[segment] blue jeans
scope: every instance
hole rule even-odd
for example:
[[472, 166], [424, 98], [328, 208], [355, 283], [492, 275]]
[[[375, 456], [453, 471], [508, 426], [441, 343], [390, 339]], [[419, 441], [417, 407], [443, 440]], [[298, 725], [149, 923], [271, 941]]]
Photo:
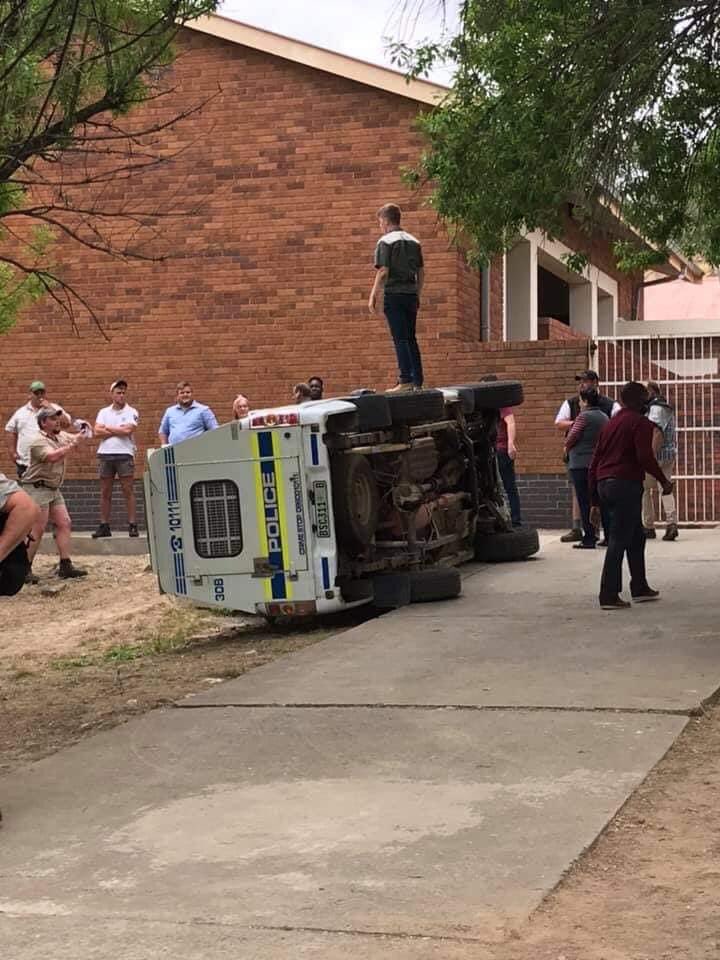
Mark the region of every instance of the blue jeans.
[[496, 454], [498, 466], [510, 509], [512, 525], [516, 527], [521, 525], [521, 510], [513, 459], [504, 450], [497, 450]]
[[395, 347], [399, 371], [399, 382], [404, 383], [411, 383], [419, 387], [423, 385], [423, 375], [422, 362], [416, 336], [416, 325], [418, 306], [418, 299], [415, 294], [385, 293], [384, 300], [384, 310]]

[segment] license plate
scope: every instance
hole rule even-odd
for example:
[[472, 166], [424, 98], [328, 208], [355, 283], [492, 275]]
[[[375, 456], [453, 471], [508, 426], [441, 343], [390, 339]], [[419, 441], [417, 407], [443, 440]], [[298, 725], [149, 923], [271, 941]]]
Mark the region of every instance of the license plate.
[[326, 481], [315, 481], [313, 485], [316, 515], [316, 534], [318, 538], [330, 538], [330, 524], [329, 503], [327, 485]]

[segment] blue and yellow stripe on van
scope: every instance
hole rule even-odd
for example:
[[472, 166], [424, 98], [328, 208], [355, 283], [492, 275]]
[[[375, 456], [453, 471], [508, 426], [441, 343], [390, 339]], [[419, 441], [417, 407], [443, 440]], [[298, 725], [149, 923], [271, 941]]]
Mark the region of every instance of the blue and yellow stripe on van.
[[287, 518], [283, 493], [284, 489], [283, 467], [278, 446], [278, 435], [270, 431], [258, 431], [254, 438], [255, 468], [255, 488], [258, 517], [259, 540], [263, 556], [267, 557], [270, 565], [278, 571], [263, 581], [266, 600], [292, 600], [292, 585], [285, 573], [290, 567], [288, 548]]

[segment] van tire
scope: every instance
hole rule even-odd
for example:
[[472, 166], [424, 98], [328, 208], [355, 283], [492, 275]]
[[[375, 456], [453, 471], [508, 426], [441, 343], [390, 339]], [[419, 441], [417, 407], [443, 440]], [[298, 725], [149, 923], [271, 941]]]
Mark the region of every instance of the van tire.
[[380, 498], [376, 479], [369, 461], [363, 456], [356, 453], [335, 457], [332, 468], [332, 496], [338, 546], [350, 556], [356, 556], [364, 551], [372, 541], [377, 527]]
[[538, 531], [533, 528], [519, 528], [511, 531], [499, 532], [491, 534], [477, 535], [475, 541], [475, 560], [482, 562], [494, 563], [519, 561], [527, 559], [537, 553], [540, 548]]
[[391, 414], [393, 425], [401, 426], [446, 420], [445, 400], [441, 390], [423, 390], [413, 392], [392, 394], [385, 394]]
[[499, 409], [503, 407], [512, 407], [522, 404], [524, 397], [522, 384], [518, 381], [493, 381], [473, 383], [461, 386], [467, 389], [471, 389], [473, 394], [474, 410], [479, 411], [485, 409]]
[[410, 572], [411, 603], [430, 602], [455, 598], [461, 594], [462, 582], [460, 572], [454, 567], [435, 566], [416, 570]]
[[345, 401], [351, 403], [356, 407], [357, 415], [357, 432], [364, 433], [388, 429], [392, 426], [392, 417], [390, 407], [385, 396], [376, 394], [366, 394], [362, 395], [339, 398]]
[[407, 572], [394, 572], [396, 573], [380, 574], [372, 578], [374, 599], [373, 603], [376, 608], [382, 610], [396, 609], [408, 605], [411, 601], [411, 578]]
[[343, 600], [347, 603], [366, 602], [372, 601], [374, 597], [374, 593], [372, 580], [368, 579], [351, 579], [340, 584], [340, 589]]

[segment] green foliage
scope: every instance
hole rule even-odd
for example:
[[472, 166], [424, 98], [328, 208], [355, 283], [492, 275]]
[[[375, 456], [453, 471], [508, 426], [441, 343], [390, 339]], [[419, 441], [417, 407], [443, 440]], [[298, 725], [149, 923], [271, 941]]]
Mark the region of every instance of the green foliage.
[[37, 198], [41, 195], [46, 222], [55, 222], [47, 213], [57, 202], [64, 213], [68, 208], [68, 196], [47, 171], [68, 150], [76, 159], [94, 154], [112, 159], [112, 141], [122, 141], [130, 133], [117, 122], [138, 104], [158, 96], [161, 75], [172, 61], [174, 40], [182, 24], [215, 10], [218, 0], [0, 0], [0, 334], [10, 328], [23, 308], [56, 286], [72, 293], [49, 268], [47, 259], [53, 231], [28, 227], [33, 221], [26, 211], [32, 203], [36, 220], [43, 221]]
[[[420, 120], [429, 145], [415, 176], [418, 182], [432, 181], [436, 211], [470, 237], [474, 257], [484, 262], [513, 243], [522, 232], [539, 228], [551, 233], [561, 232], [563, 212], [571, 202], [586, 231], [603, 221], [602, 208], [609, 195], [617, 198], [622, 212], [656, 247], [678, 246], [687, 256], [701, 255], [712, 263], [720, 263], [720, 9], [716, 2], [691, 3], [661, 0], [463, 0], [460, 33], [443, 46], [427, 45], [413, 52], [399, 44], [394, 47], [395, 60], [417, 76], [441, 59], [457, 65], [453, 89], [442, 107]], [[645, 251], [639, 243], [631, 257], [628, 247], [617, 251], [624, 269], [635, 269]]]

